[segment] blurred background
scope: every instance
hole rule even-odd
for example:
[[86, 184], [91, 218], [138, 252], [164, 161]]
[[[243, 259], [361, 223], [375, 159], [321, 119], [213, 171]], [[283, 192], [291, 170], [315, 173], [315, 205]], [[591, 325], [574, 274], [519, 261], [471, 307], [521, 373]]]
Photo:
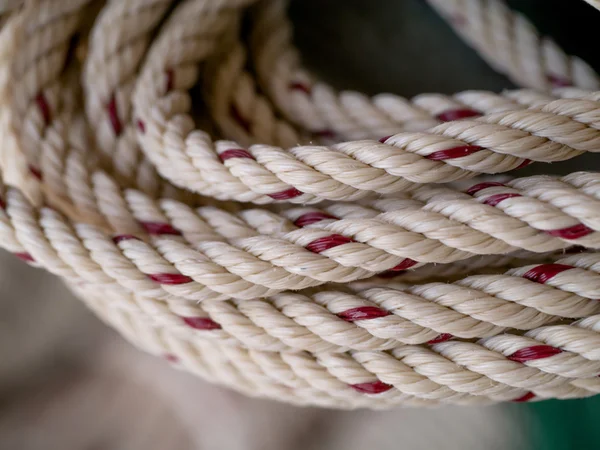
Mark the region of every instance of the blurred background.
[[[524, 449], [595, 449], [600, 447], [600, 431], [594, 420], [600, 409], [600, 400], [558, 401], [479, 408], [399, 409], [386, 412], [357, 411], [345, 412], [300, 408], [244, 397], [172, 369], [167, 362], [140, 353], [103, 325], [53, 277], [34, 269], [10, 255], [1, 252], [0, 256], [0, 449], [30, 450], [47, 449], [123, 450], [194, 449], [303, 449], [458, 449], [513, 450]], [[356, 89], [371, 94], [384, 91], [410, 96], [425, 92], [451, 93], [467, 89], [487, 89], [497, 91], [514, 86], [480, 60], [422, 0], [294, 0], [291, 15], [297, 27], [296, 39], [310, 67], [340, 89]], [[566, 51], [582, 57], [600, 70], [600, 53], [597, 49], [597, 33], [600, 14], [580, 0], [511, 0], [510, 5], [526, 14], [543, 33], [553, 36]], [[528, 172], [568, 172], [579, 169], [599, 169], [598, 156], [545, 167], [529, 167]]]

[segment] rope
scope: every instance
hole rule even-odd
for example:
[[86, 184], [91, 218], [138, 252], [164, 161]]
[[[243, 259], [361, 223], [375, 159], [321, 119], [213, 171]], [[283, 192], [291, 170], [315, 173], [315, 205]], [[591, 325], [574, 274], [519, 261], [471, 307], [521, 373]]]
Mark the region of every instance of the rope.
[[[489, 30], [491, 38], [477, 37], [477, 27], [499, 11], [515, 25], [538, 35], [499, 1], [470, 1], [465, 38], [485, 57], [516, 80], [534, 80], [541, 73], [567, 78], [572, 86], [550, 91], [516, 90], [500, 94], [472, 91], [454, 95], [428, 94], [409, 100], [386, 93], [370, 98], [356, 92], [337, 92], [304, 70], [290, 42], [291, 28], [285, 16], [285, 2], [183, 0], [174, 6], [167, 0], [94, 1], [90, 0], [29, 0], [9, 15], [0, 33], [1, 138], [0, 245], [21, 259], [61, 277], [101, 317], [137, 345], [199, 375], [247, 393], [298, 403], [345, 408], [448, 403], [469, 404], [591, 396], [600, 390], [599, 318], [600, 270], [600, 174], [590, 172], [496, 180], [471, 180], [481, 174], [500, 174], [536, 162], [559, 162], [600, 148], [599, 92], [591, 92], [596, 75], [577, 58], [564, 56], [549, 39], [537, 40], [535, 51], [559, 55], [540, 66], [516, 64], [525, 56], [500, 53], [525, 51], [519, 43], [501, 41], [506, 26], [493, 19], [500, 31]], [[203, 88], [205, 111], [199, 113], [188, 91], [197, 85]], [[248, 14], [253, 24], [244, 43], [240, 38], [241, 15]], [[459, 3], [444, 2], [444, 17]], [[523, 84], [547, 90], [552, 83]], [[526, 31], [511, 33], [525, 40]]]
[[591, 5], [597, 9], [600, 9], [600, 1], [596, 0], [585, 0], [587, 3]]
[[505, 3], [493, 0], [427, 0], [452, 25], [453, 29], [481, 55], [492, 67], [511, 78], [516, 84], [537, 89], [549, 89], [553, 87], [574, 86], [586, 89], [597, 90], [600, 86], [600, 80], [595, 72], [581, 59], [565, 54], [552, 39], [539, 35], [531, 23], [523, 16], [510, 10]]
[[[379, 138], [394, 134], [401, 130], [412, 131], [426, 130], [437, 123], [462, 118], [470, 118], [514, 108], [514, 102], [494, 95], [488, 99], [485, 93], [451, 97], [427, 94], [416, 97], [412, 102], [389, 94], [380, 94], [371, 99], [357, 92], [343, 92], [338, 95], [331, 87], [314, 79], [308, 71], [301, 66], [298, 53], [291, 43], [292, 27], [286, 16], [286, 2], [278, 0], [260, 3], [253, 17], [256, 23], [251, 36], [251, 49], [261, 89], [271, 97], [279, 110], [288, 118], [317, 136], [333, 136], [339, 139], [354, 139]], [[498, 71], [506, 74], [521, 86], [547, 90], [554, 87], [575, 86], [586, 89], [598, 89], [600, 85], [597, 75], [580, 59], [565, 55], [559, 47], [548, 38], [540, 39], [530, 23], [523, 16], [513, 13], [503, 2], [482, 0], [429, 1], [467, 41]], [[235, 95], [239, 90], [231, 89], [222, 95]], [[236, 56], [230, 53], [225, 56], [233, 60]], [[238, 102], [247, 101], [247, 93]], [[243, 70], [243, 63], [235, 68]], [[517, 97], [516, 102], [525, 100]]]

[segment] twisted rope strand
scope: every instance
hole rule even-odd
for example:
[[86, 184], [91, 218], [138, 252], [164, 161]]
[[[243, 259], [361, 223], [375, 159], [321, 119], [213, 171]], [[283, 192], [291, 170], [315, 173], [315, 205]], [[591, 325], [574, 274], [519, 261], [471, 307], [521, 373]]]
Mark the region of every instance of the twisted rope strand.
[[[193, 130], [191, 120], [183, 118], [190, 107], [189, 96], [181, 92], [164, 93], [151, 84], [156, 77], [157, 59], [171, 57], [166, 51], [178, 29], [169, 33], [167, 28], [158, 44], [152, 70], [142, 74], [134, 100], [138, 99], [138, 114], [144, 124], [144, 132], [140, 132], [140, 141], [147, 155], [168, 179], [181, 187], [220, 198], [263, 203], [281, 200], [306, 203], [321, 199], [342, 200], [357, 200], [370, 192], [391, 193], [405, 190], [414, 183], [445, 182], [473, 176], [477, 173], [497, 173], [514, 169], [534, 160], [548, 162], [564, 160], [598, 148], [596, 108], [596, 102], [577, 99], [557, 100], [538, 110], [505, 111], [487, 115], [479, 119], [441, 124], [426, 133], [401, 133], [386, 139], [381, 143], [366, 141], [338, 144], [329, 147], [303, 146], [286, 151], [281, 148], [258, 145], [243, 149], [233, 142], [217, 142], [215, 146], [207, 135]], [[222, 184], [206, 187], [207, 179], [216, 180], [224, 180], [227, 192], [215, 192]], [[162, 64], [162, 71], [169, 69], [177, 78], [177, 63], [169, 60]], [[190, 18], [190, 34], [194, 22]], [[231, 149], [245, 150], [233, 153]], [[177, 25], [185, 27], [185, 22]]]
[[[272, 351], [282, 351], [290, 348], [304, 351], [389, 350], [404, 344], [423, 344], [455, 338], [470, 339], [493, 336], [511, 329], [530, 330], [566, 319], [585, 317], [598, 311], [598, 270], [600, 263], [599, 255], [589, 255], [586, 266], [581, 265], [582, 257], [568, 257], [552, 263], [532, 265], [509, 271], [504, 275], [483, 275], [471, 276], [450, 285], [431, 283], [400, 290], [378, 286], [352, 293], [338, 290], [334, 287], [314, 293], [281, 293], [270, 298], [235, 302], [208, 301], [195, 305], [171, 297], [165, 301], [115, 291], [113, 296], [102, 299], [129, 310], [148, 314], [155, 325], [176, 329], [187, 335], [204, 336], [221, 339], [251, 348]], [[205, 333], [212, 330], [220, 330], [215, 333]], [[576, 261], [581, 267], [573, 266]]]
[[[444, 96], [419, 96], [411, 102], [393, 95], [381, 94], [371, 99], [357, 92], [343, 92], [338, 95], [332, 88], [317, 80], [302, 67], [296, 49], [291, 45], [292, 27], [286, 16], [287, 1], [262, 1], [254, 8], [251, 46], [260, 86], [274, 101], [278, 108], [291, 120], [319, 135], [332, 135], [340, 139], [380, 138], [402, 131], [420, 131], [431, 127], [438, 121], [446, 121], [477, 116], [487, 111]], [[538, 44], [535, 30], [522, 16], [516, 15], [500, 0], [475, 0], [468, 2], [458, 0], [448, 2], [430, 1], [462, 35], [471, 39], [478, 50], [501, 72], [506, 72], [521, 85], [547, 90], [559, 86], [572, 85], [596, 90], [600, 84], [595, 73], [578, 58], [566, 56], [551, 40], [545, 38]], [[503, 34], [496, 32], [514, 21], [527, 35], [535, 50], [539, 45], [546, 58], [533, 58], [516, 43], [510, 30]], [[492, 30], [484, 25], [489, 22], [494, 26]], [[515, 61], [514, 54], [524, 57]], [[470, 15], [463, 12], [470, 7]], [[485, 18], [476, 19], [485, 12]], [[509, 47], [502, 47], [508, 41]]]
[[530, 22], [523, 16], [510, 10], [504, 0], [427, 0], [431, 5], [443, 16], [459, 35], [475, 49], [496, 70], [509, 76], [516, 84], [541, 90], [547, 90], [553, 87], [574, 86], [586, 89], [597, 90], [600, 86], [600, 80], [595, 72], [579, 58], [565, 54], [553, 40], [547, 37], [541, 37]]
[[[541, 371], [538, 366], [549, 368], [553, 366], [553, 361], [573, 359], [568, 352], [550, 351], [551, 346], [530, 346], [532, 340], [518, 336], [509, 337], [502, 345], [493, 341], [482, 341], [491, 347], [498, 347], [500, 353], [469, 343], [456, 341], [434, 344], [429, 347], [411, 346], [399, 347], [390, 353], [356, 351], [351, 354], [318, 353], [312, 357], [305, 353], [279, 353], [250, 350], [202, 339], [183, 339], [178, 334], [175, 338], [163, 328], [152, 327], [147, 320], [139, 320], [139, 316], [121, 311], [118, 328], [135, 340], [142, 334], [146, 339], [138, 343], [154, 353], [173, 356], [174, 363], [192, 367], [200, 363], [203, 370], [224, 364], [227, 374], [218, 381], [228, 383], [234, 373], [239, 377], [249, 373], [250, 383], [257, 383], [255, 394], [280, 397], [277, 387], [281, 383], [300, 398], [294, 402], [315, 401], [303, 393], [305, 385], [321, 390], [321, 395], [327, 404], [339, 407], [353, 407], [369, 405], [376, 399], [379, 407], [402, 403], [410, 403], [413, 396], [423, 400], [448, 401], [464, 404], [480, 404], [495, 400], [520, 400], [524, 397], [539, 399], [549, 395], [569, 398], [573, 396], [592, 395], [599, 390], [597, 378], [573, 378], [569, 387], [560, 383], [562, 376]], [[574, 327], [565, 326], [543, 328], [547, 336], [559, 336]], [[576, 328], [575, 334], [594, 336], [584, 329]], [[586, 363], [592, 369], [597, 370], [598, 362]], [[585, 320], [593, 320], [597, 323], [597, 315]], [[597, 336], [587, 343], [594, 344]], [[373, 394], [365, 398], [364, 393]]]
[[[3, 218], [7, 229], [17, 228], [27, 220], [28, 231], [40, 236], [40, 242], [23, 241], [24, 251], [42, 263], [40, 244], [53, 236], [43, 237], [49, 219], [68, 234], [74, 226], [86, 234], [79, 234], [81, 252], [90, 247], [86, 239], [98, 240], [109, 254], [101, 259], [107, 263], [103, 270], [112, 274], [117, 260], [134, 270], [129, 277], [119, 271], [117, 279], [126, 284], [129, 278], [153, 277], [157, 272], [171, 274], [177, 278], [170, 283], [186, 285], [187, 298], [199, 300], [214, 291], [240, 298], [266, 295], [285, 288], [301, 289], [328, 281], [344, 282], [367, 277], [379, 271], [390, 269], [400, 270], [420, 265], [416, 258], [424, 262], [450, 261], [465, 258], [472, 254], [445, 247], [434, 249], [432, 243], [443, 243], [425, 236], [438, 231], [443, 222], [429, 218], [435, 225], [431, 233], [425, 231], [409, 210], [408, 219], [397, 220], [386, 212], [381, 215], [385, 220], [355, 218], [359, 212], [372, 213], [370, 209], [345, 207], [347, 216], [354, 214], [354, 218], [316, 222], [306, 228], [296, 228], [291, 223], [284, 229], [280, 217], [262, 210], [248, 210], [237, 216], [209, 207], [195, 211], [183, 204], [172, 200], [165, 200], [158, 204], [139, 192], [131, 191], [125, 198], [129, 208], [119, 212], [122, 218], [126, 213], [139, 231], [139, 238], [132, 234], [117, 235], [116, 244], [111, 241], [111, 236], [88, 227], [70, 224], [50, 210], [39, 224], [34, 212], [16, 192], [4, 194], [8, 217]], [[564, 247], [563, 241], [577, 241], [586, 245], [598, 234], [580, 224], [559, 228], [550, 228], [547, 233], [535, 233], [531, 241], [545, 241], [542, 251]], [[529, 184], [542, 193], [549, 193], [554, 180], [535, 177]], [[397, 231], [397, 239], [391, 239], [390, 233], [397, 228], [395, 222], [401, 225], [415, 223], [416, 231]], [[564, 225], [565, 221], [560, 216], [553, 222], [548, 215], [540, 214], [539, 223]], [[453, 240], [444, 239], [444, 244], [464, 241], [453, 224]], [[471, 236], [472, 241], [489, 253], [494, 247]], [[252, 227], [252, 223], [262, 223], [261, 228], [275, 228], [265, 234], [260, 234]], [[210, 273], [221, 273], [229, 282], [207, 278]], [[239, 265], [246, 261], [253, 261], [254, 269], [250, 273]], [[310, 212], [300, 216], [292, 209], [289, 217], [297, 222]], [[523, 243], [524, 235], [516, 225], [511, 228]], [[490, 190], [493, 198], [507, 194], [493, 194], [498, 187], [493, 185], [481, 191]], [[472, 215], [480, 219], [480, 230], [486, 227], [480, 211]], [[513, 248], [500, 245], [502, 241], [495, 241], [498, 248], [505, 253]], [[396, 208], [401, 214], [413, 203], [400, 201], [404, 208]], [[599, 185], [599, 178], [593, 175], [587, 185]], [[439, 204], [448, 205], [447, 196], [439, 195]], [[594, 200], [584, 195], [581, 203], [589, 204]], [[140, 240], [147, 233], [154, 237], [148, 242]], [[331, 210], [343, 217], [345, 213], [332, 206]], [[386, 245], [378, 245], [377, 235], [386, 241]], [[57, 261], [46, 260], [45, 266], [50, 267]], [[521, 220], [518, 226], [532, 232]], [[571, 198], [575, 189], [571, 188], [566, 190]], [[464, 211], [466, 205], [452, 202]], [[340, 232], [353, 235], [353, 239], [342, 236]], [[195, 249], [185, 247], [189, 242]], [[573, 209], [583, 208], [576, 203]], [[510, 215], [505, 221], [510, 225]], [[104, 183], [111, 183], [105, 176]], [[589, 222], [582, 214], [582, 221]], [[448, 191], [455, 198], [456, 193]]]

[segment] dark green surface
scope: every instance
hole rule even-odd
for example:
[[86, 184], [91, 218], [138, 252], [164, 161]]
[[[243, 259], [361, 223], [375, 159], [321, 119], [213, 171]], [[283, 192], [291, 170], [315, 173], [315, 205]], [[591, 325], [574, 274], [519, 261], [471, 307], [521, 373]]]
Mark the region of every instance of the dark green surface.
[[579, 400], [553, 400], [521, 405], [511, 405], [508, 409], [512, 414], [526, 413], [531, 415], [528, 426], [531, 439], [531, 450], [596, 450], [600, 448], [600, 426], [598, 426], [598, 418], [600, 411], [600, 397], [596, 396], [591, 398]]

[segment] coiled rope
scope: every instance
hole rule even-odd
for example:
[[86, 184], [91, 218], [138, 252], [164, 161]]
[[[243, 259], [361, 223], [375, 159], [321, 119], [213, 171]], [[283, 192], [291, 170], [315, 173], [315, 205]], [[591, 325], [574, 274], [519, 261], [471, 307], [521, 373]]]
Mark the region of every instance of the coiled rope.
[[[2, 5], [5, 21], [0, 34], [1, 140], [0, 245], [22, 259], [60, 276], [93, 310], [135, 344], [205, 378], [248, 393], [296, 403], [346, 408], [449, 403], [472, 404], [591, 396], [600, 391], [600, 221], [600, 175], [590, 172], [489, 181], [470, 178], [508, 172], [535, 162], [557, 162], [600, 149], [600, 98], [598, 77], [584, 62], [565, 53], [499, 0], [429, 1], [490, 64], [529, 90], [422, 95], [409, 100], [385, 93], [371, 98], [355, 92], [337, 92], [304, 70], [294, 49], [284, 1], [218, 0], [108, 0], [29, 0]], [[198, 86], [203, 92], [203, 111], [193, 101], [189, 91]], [[239, 30], [243, 14], [254, 24], [246, 36]], [[460, 181], [466, 188], [445, 184]]]

